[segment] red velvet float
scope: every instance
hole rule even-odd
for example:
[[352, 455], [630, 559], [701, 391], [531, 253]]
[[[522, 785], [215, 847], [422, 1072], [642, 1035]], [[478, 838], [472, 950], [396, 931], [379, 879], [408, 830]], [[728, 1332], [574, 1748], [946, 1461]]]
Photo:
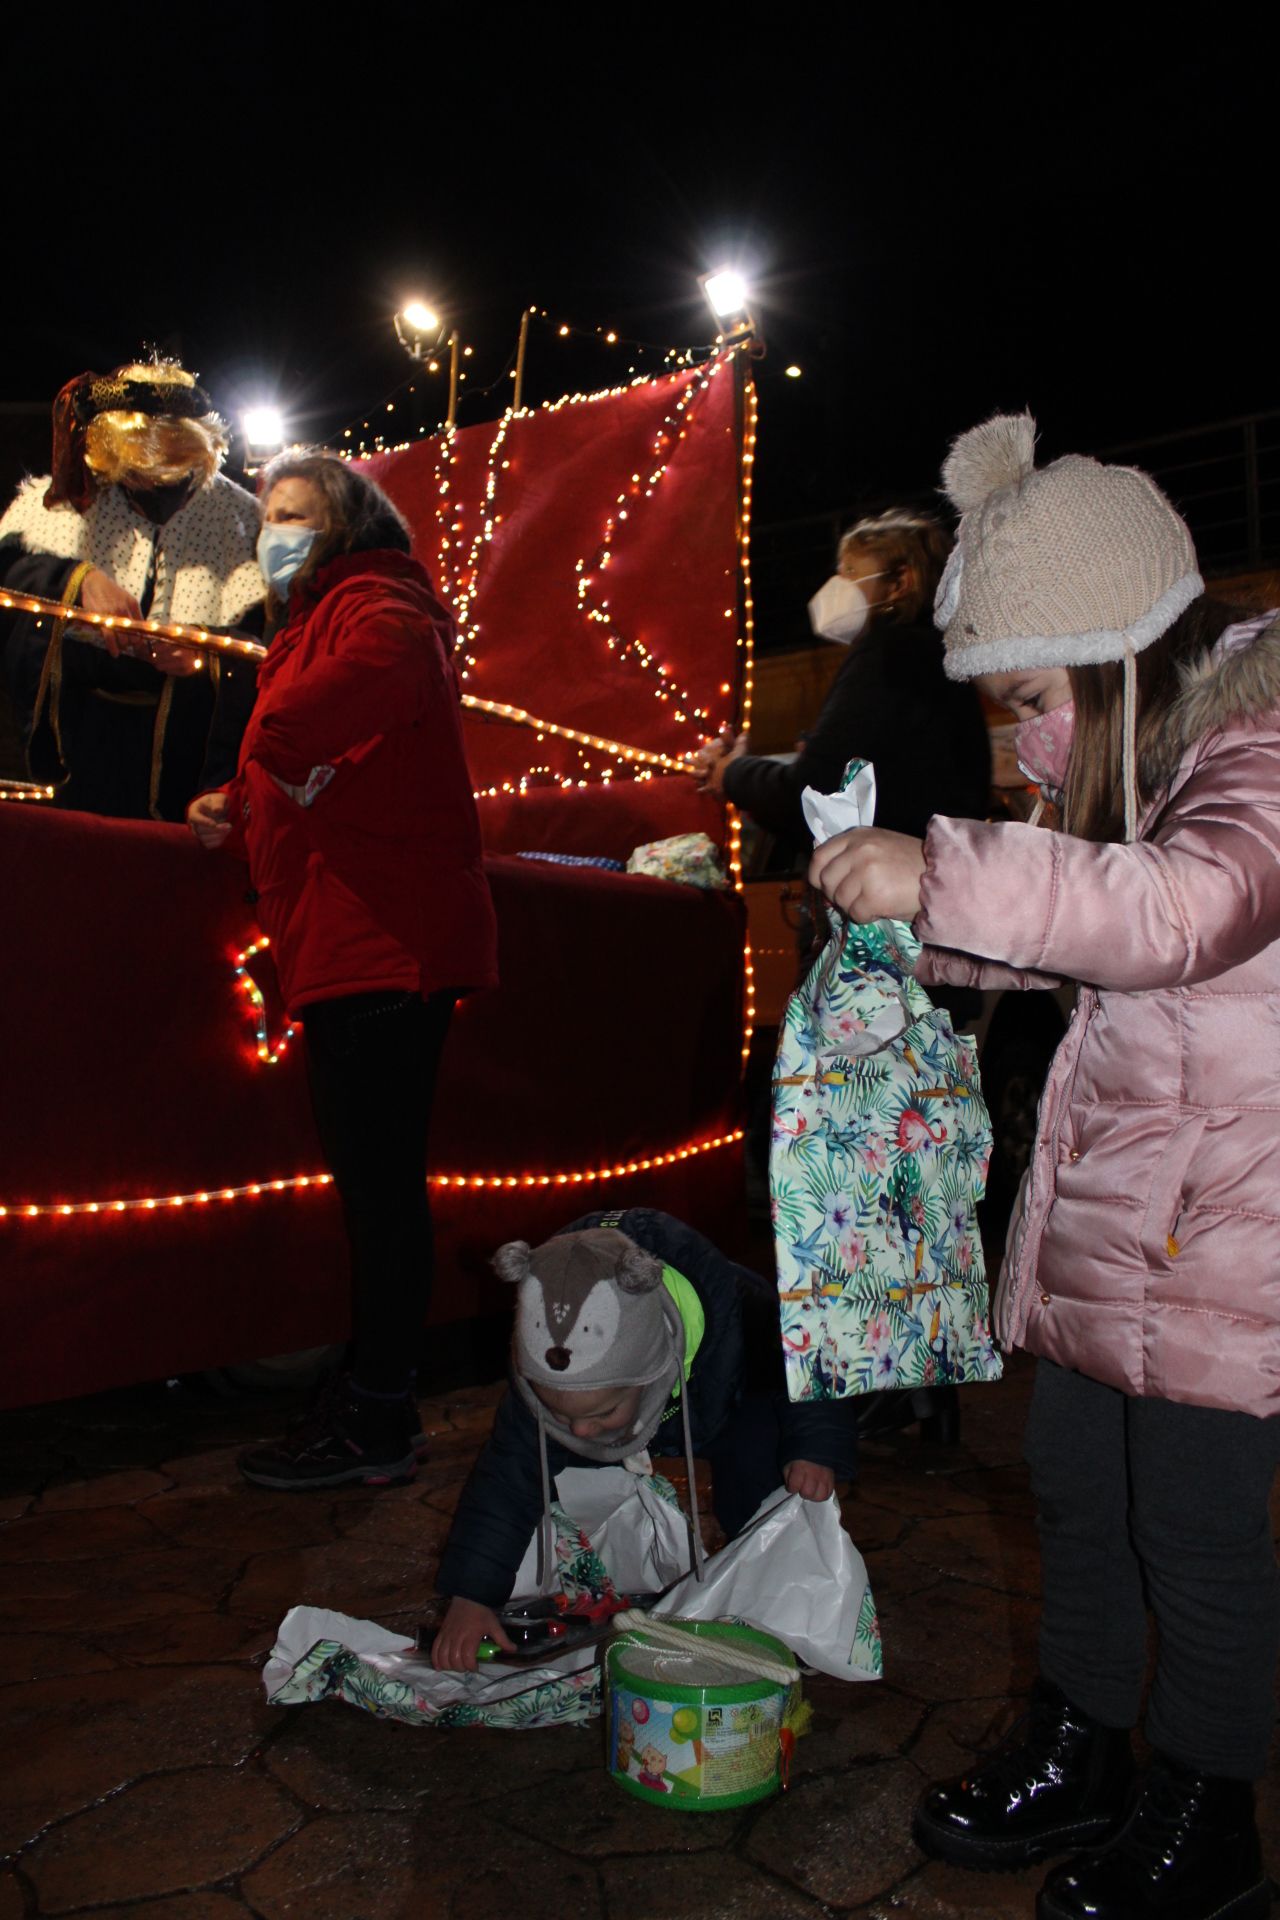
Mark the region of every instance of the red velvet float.
[[[697, 828], [723, 839], [721, 810], [681, 774], [563, 789], [614, 764], [596, 751], [470, 716], [467, 741], [477, 788], [529, 779], [529, 791], [479, 803], [500, 929], [502, 986], [462, 1007], [445, 1057], [433, 1144], [434, 1169], [452, 1174], [576, 1173], [615, 1167], [732, 1133], [739, 1125], [743, 916], [737, 896], [514, 857], [533, 849], [623, 857], [639, 842]], [[9, 1208], [197, 1193], [320, 1172], [298, 1039], [277, 1067], [260, 1063], [232, 964], [257, 933], [243, 866], [201, 853], [183, 829], [0, 804], [0, 889], [14, 929], [0, 953], [4, 1078], [0, 1203]], [[469, 582], [480, 627], [466, 690], [611, 739], [677, 756], [733, 716], [738, 675], [736, 370], [728, 361], [712, 379], [697, 369], [612, 397], [532, 414], [500, 430], [485, 424], [374, 463], [413, 523], [417, 551], [451, 591]], [[331, 1188], [148, 1211], [0, 1219], [0, 1405], [36, 1402], [341, 1339], [348, 1328], [346, 1248]], [[538, 1238], [595, 1205], [660, 1204], [730, 1245], [741, 1228], [741, 1151], [735, 1145], [657, 1169], [551, 1187], [436, 1191], [440, 1275], [429, 1323], [510, 1307], [484, 1263], [503, 1238]], [[581, 611], [579, 559], [612, 615], [616, 646]], [[273, 1039], [282, 1023], [268, 959], [257, 961]], [[474, 539], [486, 498], [493, 538]]]

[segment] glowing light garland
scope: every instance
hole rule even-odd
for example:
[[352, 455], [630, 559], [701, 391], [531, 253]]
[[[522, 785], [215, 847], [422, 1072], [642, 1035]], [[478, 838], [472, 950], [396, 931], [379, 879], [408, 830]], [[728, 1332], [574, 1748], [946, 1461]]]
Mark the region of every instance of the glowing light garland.
[[269, 1065], [277, 1065], [297, 1031], [297, 1027], [286, 1019], [282, 1036], [273, 1046], [269, 1038], [264, 995], [248, 971], [248, 963], [259, 953], [269, 948], [270, 940], [264, 934], [236, 956], [233, 966], [233, 976], [240, 990], [246, 994], [255, 1023], [256, 1055], [258, 1060]]
[[[91, 1215], [105, 1217], [144, 1214], [229, 1203], [247, 1198], [332, 1186], [334, 1177], [327, 1172], [164, 1196], [55, 1203], [0, 1203], [0, 1219], [22, 1220], [51, 1219]], [[466, 1174], [428, 1174], [427, 1185], [438, 1190], [511, 1191], [587, 1185], [674, 1165], [738, 1143], [745, 1137], [742, 1129], [613, 1166], [567, 1172]]]
[[[436, 461], [433, 510], [438, 530], [438, 579], [459, 624], [460, 679], [467, 680], [476, 668], [481, 623], [473, 618], [483, 550], [504, 518], [496, 503], [501, 474], [511, 467], [502, 450], [512, 423], [539, 413], [616, 397], [639, 385], [658, 383], [640, 378], [628, 384], [585, 394], [573, 392], [533, 410], [508, 408], [499, 420], [487, 453], [483, 498], [478, 508], [468, 509], [456, 495], [449, 469], [458, 465], [457, 428], [447, 428], [433, 436]], [[692, 422], [691, 403], [733, 359], [738, 348], [712, 350], [712, 361], [702, 379], [691, 383], [683, 370], [666, 376], [670, 384], [684, 382], [684, 391], [655, 433], [651, 451], [656, 464], [648, 474], [634, 473], [627, 488], [618, 495], [592, 560], [583, 555], [576, 564], [578, 610], [588, 621], [605, 628], [608, 648], [639, 665], [658, 680], [653, 696], [666, 705], [674, 701], [673, 718], [710, 723], [711, 715], [679, 684], [638, 637], [628, 640], [613, 626], [607, 600], [593, 593], [597, 577], [612, 561], [614, 538], [638, 498], [649, 498], [668, 470], [669, 460], [661, 457], [685, 435]], [[689, 767], [671, 756], [624, 748], [618, 742], [526, 716], [523, 709], [498, 703], [479, 708], [475, 696], [462, 693], [463, 704], [595, 750], [620, 761], [687, 773]], [[621, 768], [603, 768], [593, 779], [553, 774], [551, 768], [531, 766], [518, 778], [474, 792], [476, 800], [526, 793], [547, 777], [564, 791], [606, 784]], [[582, 775], [592, 772], [591, 763], [580, 753]], [[410, 443], [387, 450], [379, 440], [379, 451], [404, 451]], [[676, 359], [692, 365], [682, 353], [671, 350]], [[468, 512], [477, 516], [469, 532]], [[607, 339], [613, 330], [595, 329]], [[545, 319], [547, 310], [529, 310]]]
[[[676, 699], [672, 717], [680, 724], [692, 719], [709, 722], [711, 717], [686, 691], [671, 681], [669, 671], [637, 636], [627, 640], [617, 629], [609, 611], [609, 600], [592, 592], [614, 557], [614, 540], [620, 524], [629, 520], [629, 504], [639, 498], [650, 499], [669, 469], [668, 450], [685, 437], [694, 417], [690, 406], [728, 362], [721, 360], [701, 381], [687, 386], [679, 401], [664, 418], [654, 436], [650, 454], [658, 463], [647, 476], [634, 472], [627, 488], [615, 498], [615, 512], [608, 515], [601, 540], [590, 562], [585, 556], [576, 561], [578, 611], [588, 622], [603, 628], [607, 647], [621, 659], [632, 660], [659, 680], [653, 696], [663, 703]], [[726, 617], [732, 617], [733, 608], [726, 609]], [[679, 422], [687, 414], [684, 426]]]
[[531, 316], [547, 322], [561, 340], [573, 337], [594, 339], [610, 346], [620, 345], [640, 353], [661, 352], [665, 364], [674, 363], [678, 366], [691, 366], [697, 363], [697, 356], [712, 357], [718, 349], [713, 345], [681, 348], [663, 347], [661, 343], [642, 340], [619, 333], [615, 328], [598, 325], [589, 328], [554, 320], [548, 309], [534, 307], [529, 310]]
[[[713, 343], [684, 347], [664, 347], [662, 343], [641, 340], [604, 325], [588, 327], [556, 320], [547, 309], [533, 306], [525, 310], [528, 318], [545, 322], [558, 339], [580, 338], [630, 350], [638, 354], [661, 353], [664, 367], [674, 367], [678, 370], [704, 364], [722, 351], [723, 335]], [[343, 457], [360, 457], [369, 454], [404, 450], [416, 440], [449, 430], [422, 424], [413, 431], [412, 438], [388, 444], [385, 435], [373, 432], [372, 421], [378, 414], [395, 415], [399, 404], [415, 394], [422, 373], [437, 374], [449, 356], [446, 348], [430, 356], [412, 379], [402, 383], [359, 421], [359, 433], [371, 435], [369, 441], [356, 437], [358, 427], [354, 421], [342, 430], [341, 439], [352, 444], [340, 449]], [[629, 386], [651, 383], [655, 375], [628, 366]], [[502, 379], [501, 373], [492, 385], [471, 390], [478, 393], [492, 392]], [[474, 346], [462, 346], [461, 357], [468, 360], [474, 356]], [[517, 380], [517, 370], [513, 367], [505, 374], [508, 379]], [[612, 394], [628, 390], [626, 385], [608, 389]], [[468, 377], [464, 369], [459, 376], [463, 383]], [[576, 399], [597, 397], [577, 394]]]
[[[744, 425], [740, 481], [740, 509], [738, 535], [740, 577], [742, 585], [742, 628], [736, 644], [744, 651], [740, 729], [748, 732], [752, 705], [754, 653], [754, 614], [750, 556], [754, 464], [758, 427], [758, 398], [754, 382], [748, 376], [744, 382]], [[755, 1023], [754, 969], [749, 938], [744, 943], [744, 1031], [742, 1057], [744, 1069], [749, 1056]], [[726, 801], [729, 830], [730, 873], [734, 887], [741, 895], [744, 885], [741, 857], [741, 814]]]
[[0, 801], [27, 802], [43, 802], [53, 799], [56, 790], [53, 785], [5, 777], [0, 777]]
[[266, 648], [255, 642], [209, 631], [201, 627], [119, 615], [106, 615], [28, 594], [0, 591], [0, 608], [33, 613], [50, 617], [70, 626], [88, 625], [107, 631], [136, 633], [150, 639], [159, 638], [203, 653], [240, 655], [258, 660], [266, 657]]
[[688, 761], [659, 752], [627, 745], [536, 717], [519, 707], [464, 694], [461, 702], [469, 708], [534, 729], [540, 738], [546, 733], [610, 753], [619, 759], [682, 773], [690, 772]]
[[[596, 748], [621, 760], [687, 773], [687, 763], [662, 753], [631, 746], [545, 720], [513, 705], [486, 700], [464, 693], [460, 696], [463, 705], [543, 734], [551, 734]], [[142, 633], [184, 646], [211, 652], [233, 653], [259, 660], [266, 657], [266, 648], [254, 642], [211, 633], [197, 627], [117, 616], [88, 614], [76, 609], [71, 617], [77, 624], [85, 621], [104, 628]], [[31, 595], [0, 594], [0, 607], [47, 614], [67, 619], [67, 608]], [[39, 790], [14, 796], [24, 798], [50, 797]], [[24, 787], [31, 783], [11, 782], [11, 786]]]
[[[332, 1186], [332, 1174], [317, 1173], [180, 1194], [53, 1203], [0, 1203], [0, 1220], [35, 1220], [84, 1216], [121, 1217], [230, 1203], [244, 1199]], [[593, 1184], [670, 1166], [742, 1142], [743, 1128], [713, 1138], [607, 1167], [541, 1173], [431, 1174], [426, 1183], [437, 1190], [518, 1191]], [[268, 651], [256, 643], [179, 624], [91, 613], [32, 595], [0, 593], [0, 607], [31, 612], [61, 620], [161, 638], [202, 652], [232, 653], [260, 660]], [[739, 559], [743, 589], [743, 623], [736, 645], [744, 651], [740, 726], [746, 731], [751, 712], [754, 632], [750, 558], [750, 536], [758, 403], [753, 381], [745, 381], [746, 416], [740, 480]], [[653, 768], [687, 774], [689, 762], [539, 719], [521, 708], [463, 693], [462, 705], [502, 720], [584, 745], [642, 767], [637, 780], [654, 778]], [[526, 417], [508, 409], [490, 448], [485, 499], [486, 517], [456, 578], [465, 600], [460, 626], [474, 599], [480, 548], [502, 517], [491, 510], [497, 484], [494, 463], [512, 419]], [[297, 1031], [290, 1023], [274, 1048], [269, 1040], [263, 995], [247, 972], [247, 963], [270, 944], [265, 935], [236, 955], [233, 972], [254, 1011], [257, 1058], [275, 1065]], [[754, 968], [749, 940], [744, 945], [744, 1064], [749, 1053], [754, 1026]], [[727, 805], [731, 880], [742, 893], [741, 822], [736, 809]], [[662, 453], [661, 437], [730, 358], [726, 355], [695, 388], [691, 386], [655, 436], [654, 455]], [[1, 781], [0, 798], [31, 800], [52, 798], [53, 789], [22, 781]], [[572, 394], [542, 405], [539, 412], [616, 397], [629, 387], [616, 387], [589, 394]], [[507, 782], [476, 794], [477, 799], [526, 790], [528, 776], [551, 770], [532, 768], [516, 787]], [[590, 618], [597, 611], [608, 618], [607, 600], [592, 610], [580, 585], [579, 606]], [[663, 462], [643, 489], [647, 498], [667, 469]], [[559, 786], [585, 788], [593, 782], [560, 778]], [[617, 522], [610, 517], [601, 551], [606, 551]], [[453, 433], [441, 437], [450, 464]], [[708, 717], [679, 694], [696, 719]], [[447, 497], [448, 484], [442, 475], [441, 498]], [[599, 784], [607, 784], [611, 775], [604, 769]], [[640, 476], [633, 476], [632, 488], [640, 488]], [[628, 386], [648, 383], [641, 376]], [[467, 628], [474, 637], [479, 624]]]

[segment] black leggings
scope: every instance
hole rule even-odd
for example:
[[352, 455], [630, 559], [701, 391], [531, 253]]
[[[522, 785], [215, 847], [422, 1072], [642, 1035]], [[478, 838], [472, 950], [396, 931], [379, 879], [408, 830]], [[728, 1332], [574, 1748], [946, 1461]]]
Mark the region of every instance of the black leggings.
[[456, 994], [449, 990], [425, 998], [407, 991], [358, 994], [313, 1004], [303, 1011], [309, 1087], [322, 1149], [342, 1203], [351, 1256], [353, 1336], [350, 1363], [354, 1382], [374, 1393], [396, 1393], [409, 1388], [434, 1271], [434, 1243], [426, 1176], [428, 1133], [437, 1074]]
[[1275, 1713], [1274, 1691], [1280, 1621], [1280, 1590], [1269, 1513], [1269, 1496], [1280, 1450], [1280, 1420], [1124, 1394], [1043, 1359], [1038, 1366], [1026, 1441], [1043, 1554], [1040, 1669], [1078, 1707], [1109, 1726], [1132, 1726], [1137, 1718], [1147, 1656], [1147, 1607], [1155, 1618], [1159, 1646], [1145, 1729], [1152, 1744], [1175, 1759], [1211, 1774], [1248, 1779], [1265, 1772]]

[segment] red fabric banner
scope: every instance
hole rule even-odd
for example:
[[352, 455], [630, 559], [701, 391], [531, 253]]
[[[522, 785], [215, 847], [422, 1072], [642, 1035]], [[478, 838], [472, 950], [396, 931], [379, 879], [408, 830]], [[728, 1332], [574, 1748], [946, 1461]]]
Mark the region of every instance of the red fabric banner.
[[[347, 1254], [332, 1190], [272, 1187], [320, 1170], [298, 1040], [278, 1067], [259, 1064], [232, 965], [256, 933], [243, 867], [202, 854], [182, 828], [0, 806], [0, 894], [22, 905], [24, 933], [0, 958], [9, 1094], [0, 1228], [0, 1292], [8, 1334], [0, 1355], [0, 1406], [68, 1394], [344, 1337], [348, 1322]], [[498, 791], [480, 805], [500, 933], [501, 985], [460, 1009], [440, 1080], [433, 1137], [435, 1167], [455, 1181], [435, 1194], [441, 1268], [430, 1319], [446, 1321], [507, 1305], [485, 1268], [495, 1243], [518, 1235], [535, 1240], [594, 1205], [659, 1204], [732, 1247], [742, 1205], [737, 1144], [689, 1155], [740, 1126], [743, 913], [739, 898], [659, 881], [501, 857], [529, 849], [625, 855], [640, 841], [700, 827], [721, 839], [722, 811], [686, 774], [626, 766], [611, 752], [468, 716], [468, 747], [476, 787]], [[413, 524], [419, 553], [460, 613], [465, 692], [522, 707], [542, 719], [677, 759], [734, 717], [739, 675], [737, 365], [726, 357], [645, 386], [557, 405], [381, 456], [370, 465]], [[256, 964], [274, 1036], [281, 1016], [266, 954]], [[221, 1192], [253, 1182], [265, 1191], [223, 1201]]]
[[[732, 355], [705, 364], [627, 390], [569, 400], [372, 458], [367, 465], [410, 520], [418, 553], [459, 615], [464, 692], [520, 707], [538, 718], [676, 758], [734, 719], [739, 675], [737, 369]], [[468, 751], [477, 788], [550, 785], [628, 776], [626, 764], [599, 749], [482, 718], [468, 714]]]

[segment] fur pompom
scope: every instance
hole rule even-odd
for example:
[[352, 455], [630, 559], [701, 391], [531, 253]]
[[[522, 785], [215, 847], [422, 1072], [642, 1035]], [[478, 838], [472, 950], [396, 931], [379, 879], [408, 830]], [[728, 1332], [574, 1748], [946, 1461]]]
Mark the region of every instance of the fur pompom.
[[619, 1289], [627, 1293], [639, 1293], [652, 1290], [662, 1283], [663, 1263], [653, 1255], [638, 1246], [632, 1246], [624, 1255], [617, 1270], [616, 1278]]
[[500, 1247], [493, 1256], [490, 1265], [497, 1277], [505, 1282], [515, 1285], [527, 1278], [531, 1270], [531, 1250], [528, 1242], [515, 1240]]
[[1033, 472], [1036, 424], [1029, 412], [1014, 416], [997, 415], [960, 436], [953, 444], [942, 470], [942, 488], [960, 514], [981, 505], [992, 493], [1025, 480]]

